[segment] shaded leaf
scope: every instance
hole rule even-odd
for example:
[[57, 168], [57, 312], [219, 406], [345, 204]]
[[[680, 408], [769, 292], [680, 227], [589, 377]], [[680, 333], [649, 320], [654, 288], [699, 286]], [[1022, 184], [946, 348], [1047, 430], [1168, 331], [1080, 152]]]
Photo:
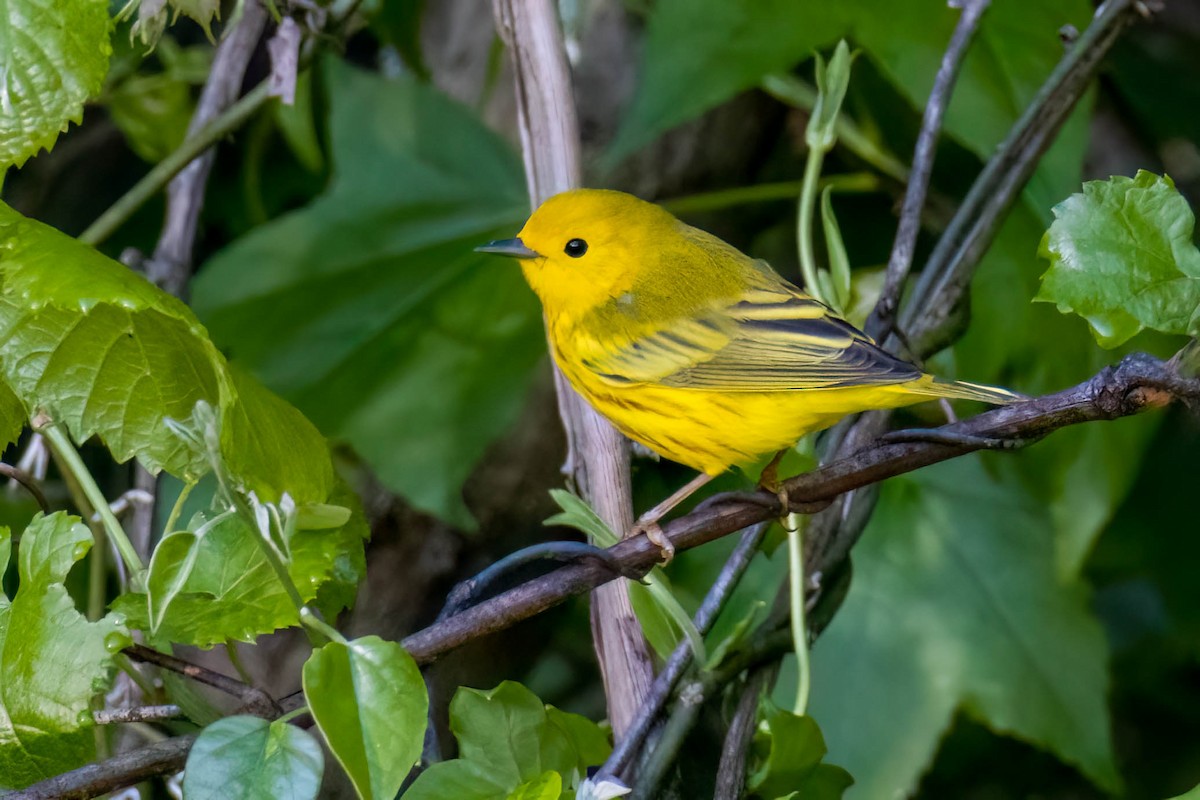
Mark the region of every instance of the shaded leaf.
[[190, 800], [257, 800], [261, 798], [287, 798], [291, 800], [303, 800], [317, 797], [324, 769], [323, 756], [318, 742], [305, 731], [286, 722], [265, 720], [258, 717], [239, 715], [221, 719], [204, 728], [188, 755], [182, 789]]
[[763, 718], [753, 743], [761, 761], [747, 779], [747, 788], [757, 796], [769, 798], [797, 795], [815, 800], [840, 800], [843, 793], [854, 781], [846, 771], [838, 767], [821, 763], [827, 751], [820, 729], [810, 716], [799, 716], [783, 710], [767, 700], [762, 711]]
[[907, 793], [928, 762], [958, 707], [994, 729], [1050, 750], [1105, 788], [1117, 787], [1105, 700], [1108, 684], [1104, 636], [1088, 610], [1088, 594], [1079, 580], [1062, 581], [1057, 574], [1047, 512], [1012, 484], [1000, 484], [981, 470], [978, 458], [968, 457], [885, 483], [879, 506], [865, 537], [855, 552], [855, 581], [835, 625], [819, 640], [813, 651], [813, 681], [822, 688], [812, 699], [812, 715], [820, 721], [832, 758], [852, 772], [863, 797]]
[[386, 483], [418, 507], [466, 527], [473, 524], [461, 501], [461, 486], [485, 448], [515, 419], [533, 370], [544, 352], [541, 317], [536, 302], [513, 265], [486, 262], [471, 249], [492, 237], [511, 236], [527, 213], [522, 170], [508, 145], [480, 124], [473, 114], [411, 78], [389, 81], [332, 61], [324, 72], [330, 85], [330, 142], [334, 176], [329, 190], [310, 205], [253, 231], [208, 262], [194, 284], [194, 304], [217, 338], [268, 384], [302, 409], [328, 436], [348, 441]]

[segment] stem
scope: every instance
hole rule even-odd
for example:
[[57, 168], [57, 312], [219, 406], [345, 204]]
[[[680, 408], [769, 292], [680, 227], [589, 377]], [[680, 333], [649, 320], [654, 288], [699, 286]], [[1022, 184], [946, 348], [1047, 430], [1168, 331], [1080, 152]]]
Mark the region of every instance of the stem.
[[256, 516], [245, 499], [235, 490], [230, 489], [228, 493], [234, 506], [240, 515], [245, 519], [256, 534], [254, 538], [267, 561], [276, 575], [302, 619], [305, 608], [305, 603], [289, 573], [280, 555], [269, 539], [270, 532], [259, 530]]
[[[909, 173], [905, 164], [862, 131], [855, 122], [844, 113], [840, 113], [835, 124], [836, 139], [851, 152], [883, 174], [901, 183], [907, 182]], [[763, 90], [780, 101], [797, 108], [812, 112], [816, 104], [817, 90], [802, 80], [791, 75], [776, 74], [767, 76], [760, 85]]]
[[185, 141], [148, 172], [129, 190], [88, 227], [78, 238], [81, 242], [95, 246], [106, 240], [146, 202], [163, 188], [184, 168], [207, 149], [243, 125], [269, 98], [267, 81], [263, 81], [239, 100]]
[[798, 716], [805, 715], [810, 692], [810, 680], [809, 651], [805, 617], [805, 577], [803, 559], [803, 530], [807, 517], [799, 515], [791, 514], [788, 521], [789, 576], [792, 638], [798, 666], [798, 683], [793, 712]]
[[102, 527], [90, 525], [95, 543], [90, 554], [88, 589], [87, 618], [91, 621], [96, 621], [103, 617], [107, 597], [106, 576], [106, 552], [108, 544], [108, 539]]
[[349, 643], [342, 634], [319, 617], [315, 611], [306, 606], [300, 609], [300, 619], [303, 626], [309, 630], [318, 634], [326, 640], [332, 642], [337, 642], [344, 645]]
[[163, 530], [164, 535], [173, 532], [187, 500], [190, 494], [197, 484], [194, 482], [189, 482], [184, 484], [172, 507]]
[[801, 270], [804, 282], [804, 289], [813, 296], [821, 300], [821, 289], [818, 279], [813, 244], [812, 223], [819, 179], [825, 153], [817, 148], [810, 148], [807, 157], [800, 196], [797, 223], [797, 237]]
[[244, 665], [238, 652], [236, 642], [230, 640], [226, 640], [224, 645], [228, 659], [243, 682], [249, 685], [254, 685], [255, 682]]
[[299, 716], [310, 713], [309, 705], [304, 705], [292, 710], [279, 717], [275, 722], [286, 723]]
[[[84, 464], [79, 454], [62, 428], [53, 422], [34, 427], [44, 435], [60, 459], [60, 463], [70, 471], [103, 523], [105, 531], [115, 545], [131, 575], [131, 584], [137, 591], [143, 589], [145, 568], [120, 523], [112, 512], [107, 500]], [[103, 542], [97, 539], [97, 547], [103, 546]]]
[[[802, 181], [784, 181], [696, 193], [663, 201], [662, 206], [676, 215], [716, 211], [740, 205], [795, 199], [803, 187]], [[819, 181], [819, 189], [828, 187], [840, 192], [853, 193], [868, 193], [880, 190], [880, 181], [874, 173], [864, 171], [824, 176]]]

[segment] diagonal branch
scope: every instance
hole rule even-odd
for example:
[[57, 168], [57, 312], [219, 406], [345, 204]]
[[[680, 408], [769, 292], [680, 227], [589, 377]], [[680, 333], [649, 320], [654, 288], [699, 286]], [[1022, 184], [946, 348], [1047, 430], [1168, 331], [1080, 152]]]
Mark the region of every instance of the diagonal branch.
[[[901, 443], [877, 442], [852, 455], [785, 482], [789, 503], [799, 505], [824, 502], [851, 490], [978, 450], [987, 438], [1030, 443], [1066, 426], [1131, 416], [1176, 400], [1200, 404], [1200, 378], [1183, 378], [1176, 372], [1174, 359], [1168, 363], [1144, 354], [1134, 354], [1086, 381], [1063, 391], [980, 414], [972, 419], [934, 429], [959, 437], [975, 437], [976, 444], [948, 444], [916, 441]], [[552, 571], [413, 634], [400, 643], [423, 665], [466, 643], [504, 629], [615, 578], [608, 566], [591, 559]], [[40, 783], [8, 796], [15, 800], [55, 797], [86, 797], [179, 769], [194, 738], [182, 737], [109, 759]], [[663, 525], [663, 534], [680, 550], [695, 547], [776, 516], [779, 510], [765, 493], [754, 499], [735, 499], [701, 508]], [[611, 556], [631, 573], [648, 572], [661, 556], [660, 547], [638, 534], [608, 549]], [[845, 551], [830, 551], [812, 568], [828, 574], [844, 559]], [[303, 702], [299, 693], [280, 699], [278, 706], [286, 712]], [[784, 630], [771, 650], [780, 653], [791, 644]], [[163, 748], [169, 748], [173, 758], [163, 758]], [[753, 664], [738, 664], [737, 671]]]

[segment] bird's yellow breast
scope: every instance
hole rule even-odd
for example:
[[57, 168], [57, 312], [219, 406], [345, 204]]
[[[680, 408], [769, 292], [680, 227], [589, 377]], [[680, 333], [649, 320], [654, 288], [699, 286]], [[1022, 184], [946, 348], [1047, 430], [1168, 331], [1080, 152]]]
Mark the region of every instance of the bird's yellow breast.
[[795, 444], [803, 435], [828, 427], [849, 413], [870, 409], [889, 408], [911, 404], [915, 399], [907, 384], [762, 392], [724, 392], [674, 387], [653, 383], [619, 383], [599, 375], [560, 353], [562, 346], [571, 347], [568, 341], [559, 342], [551, 329], [555, 361], [576, 390], [623, 434], [665, 457], [714, 476], [734, 466], [746, 465]]

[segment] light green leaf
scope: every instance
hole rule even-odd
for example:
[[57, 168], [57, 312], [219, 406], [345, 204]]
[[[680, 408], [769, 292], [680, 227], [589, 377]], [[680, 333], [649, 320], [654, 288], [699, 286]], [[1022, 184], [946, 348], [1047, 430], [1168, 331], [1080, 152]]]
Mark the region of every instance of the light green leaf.
[[1199, 785], [1189, 791], [1170, 800], [1200, 800], [1200, 785]]
[[50, 149], [69, 122], [81, 122], [84, 102], [101, 88], [107, 69], [111, 48], [109, 40], [110, 23], [107, 0], [9, 0], [0, 6], [0, 169], [11, 165], [19, 166], [43, 148]]
[[559, 800], [562, 793], [562, 776], [554, 771], [548, 771], [537, 778], [522, 784], [508, 794], [506, 800]]
[[[0, 595], [0, 788], [20, 788], [85, 764], [96, 757], [90, 710], [91, 697], [106, 688], [115, 667], [114, 654], [131, 641], [126, 631], [111, 614], [96, 622], [89, 622], [76, 609], [63, 583], [73, 564], [84, 557], [93, 543], [90, 531], [77, 519], [60, 512], [48, 516], [36, 515], [21, 537], [19, 549], [19, 588], [12, 600]], [[0, 574], [7, 563], [12, 541], [7, 530], [0, 530]]]
[[[253, 642], [257, 636], [299, 623], [297, 611], [254, 538], [261, 534], [237, 514], [229, 511], [196, 515], [184, 531], [169, 534], [158, 545], [151, 560], [147, 581], [147, 594], [125, 594], [113, 606], [128, 616], [131, 625], [151, 631], [157, 641], [206, 647], [229, 640]], [[352, 602], [357, 585], [365, 571], [362, 542], [367, 528], [356, 498], [343, 486], [333, 498], [346, 504], [347, 522], [336, 529], [311, 530], [298, 525], [287, 540], [286, 564], [291, 578], [306, 602], [314, 601], [331, 615]]]
[[303, 667], [303, 689], [313, 717], [331, 750], [350, 778], [362, 800], [391, 800], [420, 756], [426, 724], [428, 700], [423, 680], [416, 664], [401, 646], [372, 635], [348, 642], [331, 642], [314, 651]]
[[461, 486], [488, 445], [516, 418], [534, 369], [545, 351], [540, 312], [516, 268], [471, 252], [483, 240], [513, 235], [528, 212], [522, 170], [509, 145], [481, 125], [472, 113], [412, 79], [386, 80], [331, 60], [324, 74], [330, 86], [330, 142], [334, 176], [328, 192], [306, 207], [251, 232], [207, 263], [194, 284], [194, 304], [217, 338], [266, 383], [304, 411], [327, 436], [349, 442], [387, 485], [419, 507], [467, 528], [473, 524], [461, 500]]
[[1054, 208], [1055, 221], [1043, 237], [1039, 254], [1051, 261], [1036, 300], [1056, 303], [1061, 313], [1075, 312], [1087, 320], [1098, 342], [1106, 347], [1118, 346], [1145, 328], [1171, 333], [1195, 335], [1200, 332], [1200, 254], [1193, 242], [1194, 214], [1169, 178], [1140, 170], [1135, 178], [1121, 177], [1084, 183], [1083, 193], [1073, 195]]
[[98, 434], [120, 462], [136, 455], [150, 471], [165, 469], [183, 477], [196, 469], [195, 456], [181, 440], [166, 434], [165, 418], [186, 419], [199, 399], [219, 405], [222, 359], [189, 309], [127, 268], [47, 226], [23, 217], [0, 203], [0, 369], [6, 382], [28, 409], [46, 408], [54, 419], [65, 423], [77, 442]]
[[609, 751], [607, 738], [597, 726], [584, 718], [546, 706], [523, 685], [507, 681], [489, 692], [463, 687], [456, 692], [450, 708], [451, 728], [459, 742], [459, 758], [433, 765], [420, 775], [405, 795], [406, 800], [440, 800], [451, 797], [467, 800], [507, 800], [510, 794], [525, 783], [538, 780], [551, 771], [563, 777], [563, 788], [573, 789], [586, 773], [587, 767], [602, 764]]
[[816, 644], [813, 654], [813, 682], [822, 690], [813, 694], [811, 713], [821, 724], [832, 758], [854, 774], [858, 797], [880, 797], [907, 793], [928, 763], [944, 730], [959, 707], [991, 728], [1049, 750], [1106, 789], [1120, 784], [1113, 763], [1106, 702], [1108, 684], [1105, 637], [1088, 610], [1088, 593], [1079, 579], [1064, 581], [1057, 576], [1049, 514], [1017, 486], [1001, 484], [982, 470], [977, 458], [968, 457], [885, 483], [878, 509], [855, 555], [855, 580], [837, 621]]
[[294, 725], [276, 720], [272, 722], [252, 716], [238, 715], [219, 720], [203, 730], [189, 753], [182, 787], [189, 800], [259, 800], [263, 798], [285, 798], [299, 800], [316, 797], [320, 788], [324, 762], [320, 746], [311, 735]]
[[759, 796], [774, 797], [796, 792], [802, 797], [814, 800], [840, 800], [843, 793], [854, 781], [846, 771], [838, 767], [821, 763], [827, 751], [820, 729], [810, 716], [798, 716], [776, 707], [768, 698], [762, 710], [762, 719], [754, 744], [760, 762], [747, 779], [747, 788]]

